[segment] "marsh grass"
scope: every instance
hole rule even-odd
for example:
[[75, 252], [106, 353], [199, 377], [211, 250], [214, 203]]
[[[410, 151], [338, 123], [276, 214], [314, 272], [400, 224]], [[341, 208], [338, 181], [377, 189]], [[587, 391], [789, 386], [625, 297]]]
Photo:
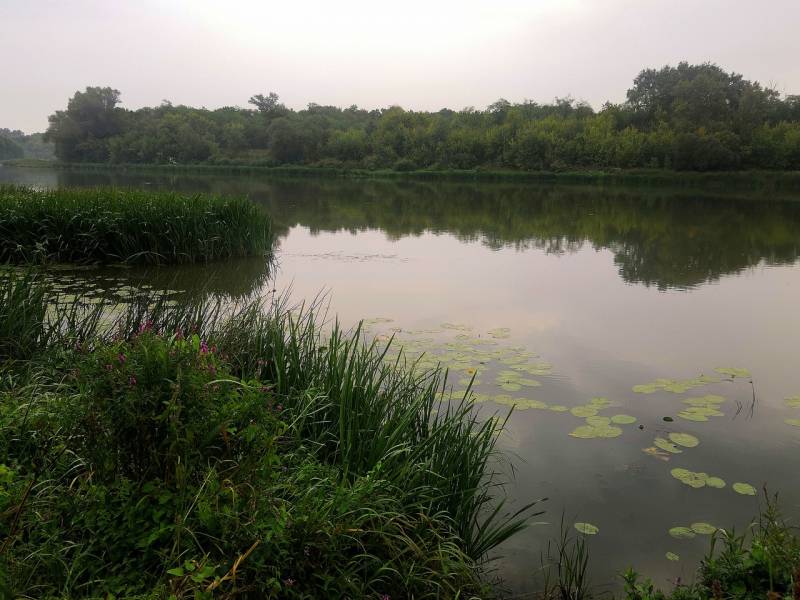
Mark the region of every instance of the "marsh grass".
[[0, 186], [0, 262], [13, 263], [55, 262], [60, 263], [114, 263], [161, 264], [190, 263], [257, 255], [267, 255], [271, 252], [273, 240], [269, 218], [261, 208], [245, 199], [109, 188], [44, 190], [15, 186]]
[[153, 595], [276, 597], [368, 597], [463, 598], [489, 595], [480, 575], [489, 551], [522, 528], [534, 513], [535, 503], [507, 511], [502, 495], [503, 463], [495, 448], [495, 420], [479, 421], [465, 400], [439, 401], [446, 384], [443, 373], [436, 371], [415, 375], [383, 364], [382, 355], [359, 331], [344, 331], [336, 322], [323, 323], [317, 305], [292, 311], [282, 299], [238, 303], [218, 301], [175, 306], [154, 295], [123, 306], [52, 305], [37, 279], [18, 279], [10, 298], [23, 296], [50, 316], [31, 334], [36, 342], [0, 389], [0, 463], [3, 467], [0, 511], [12, 517], [0, 526], [0, 560], [13, 593], [30, 596]]

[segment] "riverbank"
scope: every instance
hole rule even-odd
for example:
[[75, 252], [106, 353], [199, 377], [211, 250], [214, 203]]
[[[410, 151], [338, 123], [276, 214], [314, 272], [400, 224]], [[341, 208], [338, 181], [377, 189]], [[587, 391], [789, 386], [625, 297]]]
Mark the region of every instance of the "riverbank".
[[0, 286], [0, 514], [0, 588], [14, 597], [183, 597], [212, 594], [291, 598], [346, 596], [355, 598], [491, 596], [483, 571], [487, 553], [522, 527], [532, 510], [506, 515], [493, 463], [498, 422], [474, 420], [469, 403], [457, 398], [442, 406], [443, 372], [411, 373], [383, 364], [381, 355], [357, 333], [349, 335], [335, 327], [323, 334], [312, 309], [296, 313], [280, 303], [249, 302], [236, 307], [218, 302], [178, 305], [154, 296], [125, 306], [83, 304], [78, 297], [63, 304], [38, 274], [6, 276]]
[[183, 164], [179, 165], [137, 164], [71, 163], [19, 159], [4, 161], [1, 165], [11, 168], [50, 168], [79, 171], [178, 173], [207, 173], [257, 175], [276, 177], [288, 177], [416, 180], [423, 181], [455, 181], [583, 184], [661, 186], [711, 190], [788, 191], [800, 191], [800, 171], [726, 171], [704, 172], [653, 169], [562, 171], [523, 171], [478, 169], [468, 170], [409, 170], [342, 168], [323, 166], [273, 166], [238, 164]]

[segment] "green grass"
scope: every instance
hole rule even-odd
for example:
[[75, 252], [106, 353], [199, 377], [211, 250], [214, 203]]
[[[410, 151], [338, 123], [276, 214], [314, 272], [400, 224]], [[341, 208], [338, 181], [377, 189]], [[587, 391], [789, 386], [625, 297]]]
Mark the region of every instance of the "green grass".
[[290, 311], [282, 302], [212, 303], [172, 306], [155, 296], [125, 307], [82, 307], [79, 301], [53, 309], [51, 292], [36, 278], [17, 277], [1, 297], [0, 314], [20, 298], [48, 315], [39, 328], [22, 329], [21, 340], [30, 335], [30, 350], [4, 365], [0, 382], [0, 515], [0, 593], [25, 597], [188, 597], [317, 598], [465, 598], [492, 595], [481, 577], [487, 553], [524, 526], [533, 506], [507, 511], [504, 506], [494, 420], [477, 421], [469, 405], [457, 399], [441, 404], [444, 374], [438, 371], [416, 375], [384, 365], [380, 354], [357, 333], [346, 333], [334, 324], [322, 328], [313, 310]]
[[13, 263], [55, 262], [60, 263], [101, 263], [116, 262], [158, 264], [191, 263], [238, 257], [270, 254], [273, 242], [269, 217], [256, 205], [243, 198], [230, 199], [198, 195], [193, 196], [111, 188], [42, 190], [15, 186], [0, 186], [0, 262]]

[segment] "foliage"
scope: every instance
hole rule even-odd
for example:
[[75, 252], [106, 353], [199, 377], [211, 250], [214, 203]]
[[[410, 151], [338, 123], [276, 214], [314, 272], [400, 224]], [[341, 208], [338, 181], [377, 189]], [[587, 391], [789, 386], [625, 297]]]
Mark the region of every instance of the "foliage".
[[[44, 160], [51, 160], [55, 157], [53, 144], [45, 141], [43, 133], [26, 134], [19, 130], [13, 130], [5, 128], [0, 128], [0, 159], [21, 158]], [[21, 154], [19, 150], [14, 150], [16, 157], [3, 154], [2, 146], [5, 140], [10, 140], [13, 144], [21, 149]]]
[[800, 169], [800, 96], [781, 97], [778, 92], [709, 63], [693, 65], [684, 62], [675, 67], [643, 70], [635, 79], [624, 104], [605, 104], [599, 111], [569, 98], [555, 100], [552, 104], [496, 102], [482, 111], [469, 108], [460, 111], [416, 112], [396, 107], [369, 111], [352, 106], [346, 109], [312, 104], [299, 112], [284, 107], [276, 94], [255, 94], [248, 101], [256, 110], [228, 107], [211, 110], [164, 104], [132, 111], [116, 107], [120, 92], [107, 88], [89, 88], [70, 99], [67, 109], [51, 115], [47, 138], [56, 142], [56, 154], [62, 161], [161, 164], [317, 165], [341, 168], [392, 169], [403, 172], [416, 169], [505, 169], [526, 171], [579, 169], [650, 168], [708, 171], [743, 169]]
[[[126, 307], [105, 307], [104, 316], [67, 335], [77, 322], [56, 319], [62, 332], [40, 347], [27, 363], [6, 364], [7, 376], [0, 380], [0, 545], [0, 571], [11, 594], [32, 597], [212, 597], [381, 597], [450, 598], [483, 595], [487, 591], [479, 576], [486, 553], [524, 525], [524, 514], [505, 514], [490, 459], [494, 456], [495, 422], [477, 423], [463, 405], [440, 410], [441, 373], [412, 376], [382, 364], [374, 349], [335, 328], [323, 337], [312, 312], [290, 313], [281, 302], [266, 310], [259, 304], [170, 305], [157, 297]], [[30, 289], [41, 283], [25, 280]]]
[[24, 149], [15, 141], [7, 137], [0, 135], [0, 160], [22, 158], [24, 155]]
[[46, 261], [87, 263], [110, 262], [151, 263], [188, 263], [270, 253], [272, 242], [269, 218], [259, 207], [242, 198], [227, 199], [209, 196], [194, 196], [115, 189], [77, 189], [43, 190], [12, 186], [0, 186], [0, 262], [31, 262]]

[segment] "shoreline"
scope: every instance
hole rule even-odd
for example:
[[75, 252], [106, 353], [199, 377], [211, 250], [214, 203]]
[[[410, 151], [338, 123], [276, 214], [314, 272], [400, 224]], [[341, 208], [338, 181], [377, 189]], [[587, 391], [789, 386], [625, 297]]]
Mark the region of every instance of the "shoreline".
[[714, 189], [752, 189], [800, 190], [800, 171], [712, 171], [707, 172], [654, 169], [542, 171], [483, 170], [422, 170], [400, 171], [389, 169], [370, 170], [359, 168], [292, 165], [282, 166], [202, 164], [144, 164], [66, 163], [26, 159], [0, 161], [0, 167], [17, 168], [47, 168], [61, 170], [107, 172], [208, 173], [260, 175], [275, 177], [302, 178], [425, 180], [492, 182], [608, 184], [623, 185], [664, 186]]

